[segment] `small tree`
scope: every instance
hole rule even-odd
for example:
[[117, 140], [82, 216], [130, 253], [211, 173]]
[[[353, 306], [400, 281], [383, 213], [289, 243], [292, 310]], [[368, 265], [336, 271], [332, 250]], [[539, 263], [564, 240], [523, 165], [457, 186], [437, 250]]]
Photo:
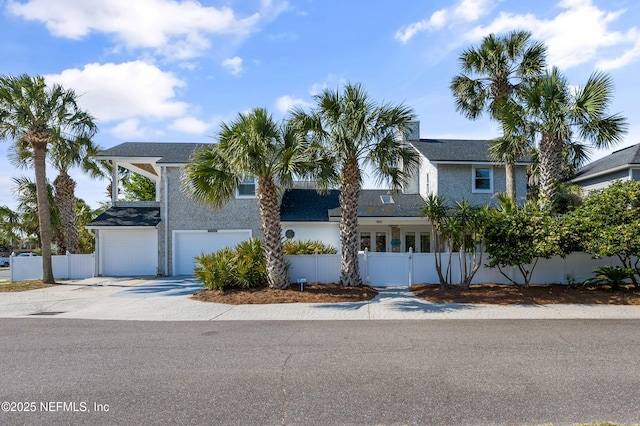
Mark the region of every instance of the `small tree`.
[[567, 216], [567, 226], [574, 230], [575, 240], [583, 250], [597, 258], [617, 256], [625, 268], [633, 268], [636, 273], [632, 278], [635, 287], [639, 286], [636, 275], [640, 273], [640, 212], [640, 181], [618, 181], [605, 189], [590, 193], [579, 208]]
[[439, 279], [441, 289], [447, 285], [447, 279], [442, 272], [442, 235], [444, 224], [444, 220], [446, 217], [448, 208], [446, 202], [442, 197], [431, 194], [426, 198], [425, 205], [422, 210], [423, 215], [429, 220], [434, 232], [434, 252], [435, 266]]
[[486, 249], [489, 255], [488, 267], [497, 267], [501, 274], [514, 284], [518, 284], [515, 278], [508, 275], [503, 268], [508, 267], [517, 267], [524, 281], [524, 285], [528, 287], [539, 258], [548, 259], [555, 255], [565, 255], [568, 251], [567, 245], [563, 236], [562, 225], [559, 219], [541, 208], [534, 202], [527, 202], [522, 210], [515, 208], [512, 204], [503, 202], [500, 208], [496, 210], [490, 225], [486, 229]]
[[460, 284], [463, 289], [468, 289], [472, 280], [482, 263], [482, 259], [485, 245], [485, 234], [487, 226], [489, 222], [489, 206], [480, 207], [471, 205], [466, 199], [457, 203], [452, 215], [454, 222], [458, 228], [457, 236], [458, 236], [457, 244], [459, 248], [460, 276]]

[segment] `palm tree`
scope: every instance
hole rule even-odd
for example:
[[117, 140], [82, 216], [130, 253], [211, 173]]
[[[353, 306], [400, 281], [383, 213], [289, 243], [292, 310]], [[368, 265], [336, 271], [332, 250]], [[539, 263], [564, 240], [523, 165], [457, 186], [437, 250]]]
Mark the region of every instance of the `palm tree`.
[[257, 180], [257, 193], [263, 236], [269, 286], [273, 288], [286, 288], [289, 284], [282, 246], [282, 234], [280, 220], [279, 185], [286, 187], [291, 185], [295, 176], [305, 175], [313, 165], [309, 158], [310, 146], [301, 134], [286, 124], [278, 125], [265, 109], [257, 108], [248, 113], [239, 114], [237, 118], [229, 124], [223, 122], [218, 136], [219, 144], [198, 149], [187, 166], [183, 181], [183, 185], [187, 193], [195, 200], [218, 208], [235, 196], [236, 190], [244, 178], [253, 177]]
[[492, 149], [491, 153], [495, 160], [505, 163], [506, 189], [508, 196], [515, 200], [516, 196], [515, 181], [515, 162], [522, 156], [529, 142], [510, 129], [504, 109], [508, 102], [513, 99], [525, 82], [540, 76], [545, 68], [546, 56], [545, 44], [531, 40], [531, 32], [515, 31], [501, 37], [491, 34], [484, 38], [479, 48], [469, 48], [460, 55], [461, 74], [454, 77], [450, 86], [456, 102], [456, 110], [472, 120], [479, 118], [486, 109], [491, 118], [501, 122], [503, 129], [503, 136], [495, 142], [499, 147]]
[[32, 149], [37, 193], [39, 232], [42, 245], [43, 267], [42, 282], [51, 284], [55, 283], [51, 260], [51, 247], [52, 233], [46, 187], [46, 157], [48, 145], [54, 134], [68, 134], [90, 139], [97, 130], [92, 116], [78, 107], [76, 93], [72, 90], [68, 90], [57, 84], [47, 88], [43, 76], [32, 77], [25, 74], [18, 76], [5, 75], [0, 77], [0, 139], [10, 139], [16, 141], [24, 140]]
[[326, 89], [320, 94], [313, 96], [318, 106], [308, 114], [299, 108], [292, 112], [292, 121], [309, 135], [311, 139], [326, 147], [335, 165], [334, 175], [339, 176], [341, 217], [340, 228], [340, 237], [342, 253], [341, 268], [341, 283], [346, 286], [362, 286], [358, 263], [358, 206], [362, 183], [362, 167], [367, 164], [372, 165], [379, 182], [389, 182], [393, 188], [400, 188], [417, 168], [418, 160], [417, 153], [411, 148], [398, 142], [397, 135], [404, 132], [408, 123], [414, 118], [413, 110], [405, 105], [377, 104], [371, 100], [361, 84], [348, 84], [344, 87], [344, 91]]
[[[13, 178], [14, 187], [13, 191], [17, 199], [17, 212], [19, 216], [19, 225], [22, 233], [28, 236], [37, 235], [39, 244], [42, 249], [42, 242], [38, 232], [40, 228], [37, 190], [35, 182], [26, 177], [22, 176]], [[60, 237], [60, 224], [58, 211], [54, 202], [54, 189], [52, 185], [47, 182], [46, 187], [49, 210], [50, 226], [52, 230], [52, 235], [55, 235], [54, 242]]]
[[20, 227], [19, 214], [15, 212], [5, 205], [0, 206], [0, 242], [12, 252], [14, 244], [19, 240], [19, 229]]
[[598, 148], [606, 148], [621, 141], [628, 128], [627, 120], [619, 114], [607, 115], [607, 109], [610, 103], [613, 89], [613, 81], [608, 75], [598, 72], [591, 75], [584, 87], [576, 89], [571, 88], [566, 78], [555, 66], [540, 79], [528, 85], [522, 92], [530, 132], [539, 138], [538, 157], [539, 187], [539, 198], [542, 205], [553, 210], [558, 195], [558, 183], [562, 180], [567, 148], [575, 136]]
[[[53, 131], [47, 155], [49, 163], [59, 172], [53, 183], [55, 191], [54, 200], [60, 219], [60, 227], [57, 242], [59, 253], [80, 253], [80, 237], [76, 212], [76, 202], [75, 191], [76, 183], [69, 174], [69, 168], [78, 167], [93, 178], [106, 175], [104, 168], [91, 158], [100, 150], [91, 139], [84, 137], [68, 138]], [[33, 155], [31, 147], [23, 140], [19, 140], [14, 146], [10, 156], [12, 164], [18, 167], [33, 167]]]

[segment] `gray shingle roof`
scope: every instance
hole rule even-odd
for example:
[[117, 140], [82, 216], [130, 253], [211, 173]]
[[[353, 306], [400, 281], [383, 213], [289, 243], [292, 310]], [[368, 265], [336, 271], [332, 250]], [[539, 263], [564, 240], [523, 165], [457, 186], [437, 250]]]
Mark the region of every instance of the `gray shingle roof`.
[[431, 161], [482, 162], [490, 162], [488, 155], [489, 140], [468, 140], [446, 139], [421, 139], [417, 141], [410, 142], [415, 149]]
[[197, 147], [207, 145], [200, 143], [173, 143], [151, 142], [126, 142], [113, 147], [99, 152], [95, 157], [99, 159], [102, 157], [160, 157], [159, 163], [179, 164], [188, 163], [192, 153]]
[[[359, 202], [358, 217], [422, 217], [421, 210], [425, 202], [419, 194], [405, 194], [398, 191], [365, 189], [361, 191]], [[329, 216], [334, 217], [340, 217], [342, 210], [338, 207], [329, 211]], [[389, 204], [384, 204], [381, 199], [381, 195], [391, 195], [394, 202]]]
[[[341, 213], [338, 190], [331, 190], [329, 194], [323, 195], [312, 189], [294, 189], [285, 191], [281, 205], [281, 220], [286, 222], [305, 221], [329, 221], [329, 217], [339, 218]], [[424, 202], [421, 196], [417, 194], [406, 194], [385, 190], [379, 190], [363, 189], [359, 201], [359, 217], [420, 217]], [[388, 194], [392, 196], [394, 203], [384, 204], [379, 196]]]
[[141, 226], [156, 227], [160, 222], [160, 207], [111, 207], [88, 224], [87, 227], [118, 226]]
[[281, 204], [281, 221], [329, 221], [328, 211], [339, 206], [339, 190], [332, 190], [327, 194], [319, 194], [316, 190], [310, 189], [290, 189], [285, 191]]
[[581, 168], [576, 174], [573, 180], [581, 180], [589, 177], [589, 176], [613, 170], [623, 166], [640, 165], [640, 143], [629, 147], [618, 150]]

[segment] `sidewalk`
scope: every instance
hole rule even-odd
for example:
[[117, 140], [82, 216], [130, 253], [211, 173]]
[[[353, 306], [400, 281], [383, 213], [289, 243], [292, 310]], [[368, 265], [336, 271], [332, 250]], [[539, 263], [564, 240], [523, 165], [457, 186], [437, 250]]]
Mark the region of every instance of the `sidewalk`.
[[368, 302], [324, 304], [227, 305], [194, 301], [188, 297], [202, 288], [201, 284], [193, 278], [156, 278], [150, 279], [97, 277], [83, 280], [62, 281], [60, 285], [44, 289], [12, 293], [0, 293], [0, 318], [71, 318], [105, 320], [178, 321], [271, 320], [312, 320], [459, 319], [640, 319], [640, 306], [584, 305], [515, 305], [511, 306], [454, 304], [437, 304], [426, 302], [417, 298], [405, 288], [378, 288], [380, 295]]

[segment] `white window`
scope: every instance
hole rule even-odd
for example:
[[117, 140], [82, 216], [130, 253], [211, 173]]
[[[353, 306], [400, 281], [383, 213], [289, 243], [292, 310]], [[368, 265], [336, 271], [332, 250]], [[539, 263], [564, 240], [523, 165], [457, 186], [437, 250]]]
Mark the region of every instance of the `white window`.
[[426, 189], [426, 194], [430, 194], [430, 177], [428, 172], [426, 175], [425, 183]]
[[240, 182], [237, 189], [237, 198], [254, 198], [256, 195], [256, 181], [255, 177], [244, 177]]
[[415, 253], [426, 253], [430, 252], [430, 233], [423, 231], [406, 231], [404, 234], [404, 249], [407, 253], [411, 247]]
[[493, 193], [493, 169], [490, 167], [478, 167], [474, 166], [472, 169], [472, 193]]

